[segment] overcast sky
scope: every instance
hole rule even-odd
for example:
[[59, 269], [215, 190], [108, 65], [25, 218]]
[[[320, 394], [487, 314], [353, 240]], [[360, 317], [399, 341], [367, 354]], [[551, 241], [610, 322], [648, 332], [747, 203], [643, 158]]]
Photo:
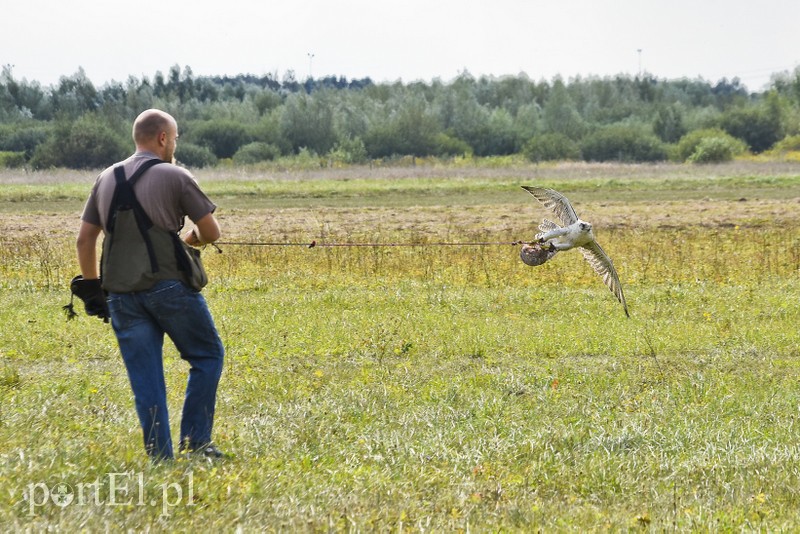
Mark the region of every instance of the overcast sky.
[[173, 65], [190, 66], [195, 75], [277, 74], [280, 80], [289, 69], [301, 80], [331, 75], [387, 81], [451, 80], [464, 70], [477, 77], [526, 74], [534, 80], [626, 74], [635, 75], [641, 70], [660, 79], [701, 78], [712, 82], [737, 77], [752, 91], [763, 89], [773, 73], [793, 71], [800, 61], [800, 0], [336, 0], [171, 0], [131, 2], [88, 0], [3, 0], [0, 16], [0, 65], [12, 65], [13, 77], [50, 85], [82, 68], [96, 85], [168, 72]]

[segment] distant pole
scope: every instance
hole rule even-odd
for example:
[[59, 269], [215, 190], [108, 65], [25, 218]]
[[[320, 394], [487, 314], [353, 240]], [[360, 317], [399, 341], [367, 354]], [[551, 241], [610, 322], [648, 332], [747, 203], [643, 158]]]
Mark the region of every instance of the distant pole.
[[309, 79], [312, 79], [312, 64], [315, 54], [310, 52], [306, 55], [308, 55], [309, 61], [309, 76], [308, 74]]
[[638, 50], [637, 48], [638, 58], [638, 77], [641, 78], [642, 72], [642, 62], [641, 58], [642, 54], [642, 50], [640, 47]]

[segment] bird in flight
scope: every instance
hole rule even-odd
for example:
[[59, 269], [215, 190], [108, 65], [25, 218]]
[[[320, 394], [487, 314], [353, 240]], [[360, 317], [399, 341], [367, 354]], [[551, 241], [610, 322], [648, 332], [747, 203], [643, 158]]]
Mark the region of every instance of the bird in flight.
[[620, 280], [611, 260], [597, 242], [593, 233], [591, 224], [580, 219], [568, 199], [557, 191], [550, 189], [525, 186], [521, 186], [542, 204], [553, 212], [563, 225], [544, 219], [539, 226], [540, 233], [536, 234], [537, 241], [542, 244], [549, 243], [549, 250], [553, 255], [557, 252], [569, 250], [577, 247], [597, 274], [601, 276], [605, 284], [612, 292], [623, 306], [626, 316], [630, 317]]

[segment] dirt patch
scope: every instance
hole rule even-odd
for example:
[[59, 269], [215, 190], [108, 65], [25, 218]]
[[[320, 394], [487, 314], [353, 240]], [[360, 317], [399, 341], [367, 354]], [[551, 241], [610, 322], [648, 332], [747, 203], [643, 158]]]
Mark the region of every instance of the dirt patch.
[[[434, 206], [399, 208], [290, 208], [275, 210], [242, 211], [227, 213], [221, 208], [219, 216], [227, 240], [248, 239], [302, 238], [315, 239], [333, 236], [405, 235], [408, 239], [433, 238], [456, 240], [481, 236], [505, 240], [530, 239], [542, 218], [554, 218], [543, 206], [532, 203], [528, 206], [501, 204], [477, 206]], [[661, 229], [693, 227], [740, 227], [794, 225], [800, 216], [800, 200], [796, 199], [788, 202], [775, 200], [725, 201], [708, 199], [699, 201], [665, 202], [654, 205], [647, 203], [590, 203], [576, 206], [579, 215], [594, 224], [597, 229]]]
[[[222, 201], [217, 213], [223, 230], [224, 240], [303, 240], [352, 237], [361, 239], [371, 236], [394, 236], [398, 239], [434, 239], [463, 240], [476, 238], [507, 240], [530, 239], [543, 218], [553, 218], [553, 214], [533, 200], [529, 202], [499, 203], [468, 205], [436, 205], [397, 207], [307, 207], [227, 209]], [[705, 198], [697, 200], [663, 201], [599, 201], [575, 202], [576, 210], [581, 217], [593, 223], [599, 233], [605, 228], [663, 229], [693, 227], [724, 227], [794, 226], [800, 217], [800, 198], [724, 199]], [[34, 235], [73, 240], [79, 226], [80, 209], [61, 213], [5, 213], [0, 221], [4, 241]]]
[[[226, 240], [303, 237], [318, 239], [327, 235], [354, 236], [389, 234], [456, 239], [465, 235], [498, 235], [504, 238], [513, 233], [525, 240], [527, 233], [535, 233], [535, 228], [542, 218], [553, 218], [552, 213], [532, 202], [530, 205], [434, 206], [399, 208], [374, 207], [362, 208], [294, 208], [226, 211], [223, 205], [217, 212]], [[654, 205], [647, 203], [586, 203], [575, 206], [579, 216], [593, 223], [598, 228], [662, 228], [696, 226], [720, 227], [743, 226], [774, 226], [793, 225], [800, 217], [800, 199], [785, 201], [772, 200], [728, 201], [707, 199], [699, 201], [665, 202]], [[0, 224], [5, 239], [37, 234], [55, 238], [74, 238], [78, 228], [80, 216], [78, 212], [62, 214], [6, 214]]]

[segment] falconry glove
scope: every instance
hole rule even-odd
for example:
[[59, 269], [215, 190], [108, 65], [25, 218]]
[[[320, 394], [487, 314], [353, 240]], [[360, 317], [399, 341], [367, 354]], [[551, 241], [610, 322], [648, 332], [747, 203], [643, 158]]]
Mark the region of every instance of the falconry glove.
[[71, 297], [71, 302], [63, 307], [67, 315], [67, 320], [72, 319], [78, 315], [74, 310], [74, 297], [76, 296], [83, 301], [87, 316], [96, 316], [102, 319], [108, 324], [110, 315], [106, 300], [106, 295], [102, 288], [100, 279], [84, 279], [82, 275], [78, 275], [73, 278], [70, 283]]

